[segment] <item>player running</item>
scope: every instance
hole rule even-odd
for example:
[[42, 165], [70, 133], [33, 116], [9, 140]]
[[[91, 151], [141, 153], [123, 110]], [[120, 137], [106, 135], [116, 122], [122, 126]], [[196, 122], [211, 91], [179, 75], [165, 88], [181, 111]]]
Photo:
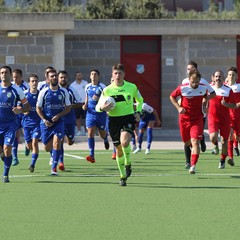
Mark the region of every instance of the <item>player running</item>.
[[50, 70], [48, 73], [48, 77], [50, 80], [50, 85], [42, 90], [40, 92], [38, 97], [36, 110], [41, 119], [40, 128], [42, 133], [41, 138], [44, 145], [46, 151], [49, 152], [52, 150], [52, 155], [53, 161], [51, 171], [51, 175], [57, 175], [57, 166], [59, 158], [61, 154], [61, 145], [64, 135], [64, 123], [62, 117], [70, 112], [71, 108], [70, 106], [71, 104], [69, 100], [69, 95], [66, 89], [62, 88], [58, 85], [58, 81], [57, 74], [56, 70]]
[[[1, 83], [0, 86], [0, 123], [1, 121], [0, 128], [0, 146], [3, 147], [4, 155], [3, 159], [4, 163], [4, 169], [3, 173], [2, 180], [5, 183], [9, 182], [9, 172], [12, 162], [12, 147], [15, 137], [17, 129], [16, 122], [16, 114], [20, 114], [26, 112], [30, 110], [30, 105], [27, 100], [23, 92], [20, 88], [16, 86], [11, 84], [12, 70], [9, 66], [3, 66], [0, 70]], [[21, 101], [22, 106], [18, 106], [18, 101]]]
[[95, 141], [94, 136], [97, 128], [101, 138], [104, 140], [105, 149], [107, 150], [109, 149], [108, 134], [106, 130], [107, 115], [106, 112], [97, 112], [95, 109], [103, 90], [106, 86], [99, 81], [100, 74], [98, 70], [96, 69], [92, 69], [90, 73], [90, 77], [91, 81], [86, 87], [86, 98], [85, 102], [83, 106], [83, 109], [87, 111], [86, 114], [86, 126], [88, 134], [88, 143], [90, 155], [86, 156], [86, 160], [92, 163], [96, 162], [95, 161], [94, 153], [95, 145]]
[[[131, 149], [130, 142], [135, 128], [136, 120], [140, 121], [140, 112], [142, 108], [143, 99], [136, 85], [125, 80], [124, 81], [125, 74], [124, 65], [120, 64], [112, 66], [112, 83], [105, 88], [99, 101], [99, 103], [104, 102], [100, 99], [106, 96], [110, 96], [115, 99], [116, 105], [114, 109], [108, 112], [109, 120], [109, 132], [112, 139], [113, 143], [116, 148], [116, 158], [120, 174], [120, 186], [126, 186], [127, 178], [130, 177], [132, 171], [131, 164], [130, 155]], [[108, 111], [112, 107], [112, 103], [105, 103], [103, 106], [97, 105], [96, 108], [97, 111]], [[135, 118], [133, 105], [135, 100], [137, 104], [137, 109], [136, 118]]]
[[[65, 137], [69, 146], [73, 144], [75, 140], [74, 135], [75, 137], [75, 129], [76, 117], [74, 109], [83, 107], [82, 106], [82, 105], [80, 96], [77, 91], [73, 88], [68, 86], [68, 74], [67, 72], [63, 70], [58, 72], [58, 82], [61, 87], [66, 89], [68, 92], [71, 105], [71, 111], [67, 114], [63, 116], [64, 124]], [[63, 171], [65, 170], [64, 157], [64, 149], [63, 145], [64, 140], [63, 139], [61, 146], [61, 152], [59, 160], [59, 164], [58, 166], [59, 170]]]
[[[191, 153], [191, 160], [189, 172], [191, 174], [195, 174], [196, 169], [196, 165], [199, 159], [200, 149], [199, 144], [202, 137], [203, 130], [203, 101], [206, 103], [209, 98], [208, 92], [208, 88], [206, 85], [200, 84], [201, 74], [195, 68], [189, 72], [189, 83], [179, 86], [172, 92], [170, 96], [170, 100], [175, 107], [178, 111], [179, 115], [179, 121], [180, 133], [185, 146], [192, 146]], [[177, 99], [181, 96], [181, 103], [179, 106]], [[189, 164], [187, 161], [185, 165]], [[202, 100], [206, 99], [206, 101]], [[204, 108], [206, 108], [205, 104]]]
[[144, 133], [146, 129], [147, 131], [147, 147], [145, 151], [145, 154], [149, 154], [153, 136], [152, 132], [153, 130], [154, 124], [156, 121], [156, 125], [159, 126], [160, 126], [161, 122], [158, 115], [156, 110], [149, 105], [145, 103], [143, 103], [142, 108], [139, 125], [138, 142], [138, 148], [134, 151], [132, 152], [135, 154], [141, 151]]
[[230, 119], [229, 108], [236, 108], [233, 91], [228, 87], [224, 85], [224, 75], [222, 71], [215, 71], [213, 77], [212, 86], [216, 93], [216, 97], [209, 101], [208, 118], [208, 127], [210, 140], [215, 146], [218, 139], [218, 133], [220, 132], [222, 147], [221, 157], [218, 168], [221, 169], [225, 168], [225, 160], [228, 154], [228, 140], [230, 132]]
[[32, 152], [31, 158], [31, 162], [29, 168], [28, 168], [30, 172], [34, 172], [36, 162], [38, 158], [39, 154], [39, 138], [41, 137], [40, 124], [40, 118], [36, 111], [36, 105], [39, 92], [37, 88], [38, 86], [38, 76], [35, 74], [31, 74], [28, 79], [28, 82], [30, 87], [29, 89], [24, 91], [26, 97], [31, 106], [31, 110], [23, 115], [21, 123], [23, 127], [24, 133], [25, 142], [27, 150], [27, 156], [30, 151]]

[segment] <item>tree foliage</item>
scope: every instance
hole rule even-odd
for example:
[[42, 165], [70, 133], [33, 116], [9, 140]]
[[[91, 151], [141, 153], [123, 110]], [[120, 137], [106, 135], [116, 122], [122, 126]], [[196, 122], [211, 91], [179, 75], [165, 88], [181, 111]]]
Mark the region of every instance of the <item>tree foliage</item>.
[[124, 2], [120, 0], [90, 0], [92, 1], [88, 1], [86, 5], [86, 18], [99, 19], [121, 19], [126, 18], [126, 14], [125, 10], [126, 6]]
[[169, 15], [168, 14], [162, 3], [158, 0], [130, 0], [127, 5], [127, 14], [128, 18], [133, 19], [158, 19], [165, 18]]
[[74, 6], [67, 6], [69, 1], [65, 0], [16, 0], [16, 3], [14, 7], [5, 7], [5, 0], [0, 0], [0, 12], [66, 12], [73, 13], [76, 19], [167, 19], [219, 19], [223, 20], [232, 19], [240, 19], [240, 0], [234, 0], [234, 7], [233, 11], [221, 11], [219, 10], [215, 0], [210, 0], [210, 4], [208, 10], [203, 12], [198, 12], [193, 10], [187, 11], [178, 8], [176, 13], [168, 12], [164, 7], [160, 0], [130, 0], [126, 1], [120, 0], [87, 0], [86, 5], [78, 4]]

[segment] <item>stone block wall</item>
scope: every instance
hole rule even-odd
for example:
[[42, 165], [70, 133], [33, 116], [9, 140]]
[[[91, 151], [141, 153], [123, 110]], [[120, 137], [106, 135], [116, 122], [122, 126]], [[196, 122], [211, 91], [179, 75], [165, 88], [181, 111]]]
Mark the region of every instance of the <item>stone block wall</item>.
[[[186, 42], [188, 43], [188, 50], [185, 55], [185, 59], [180, 59], [179, 54], [182, 50], [179, 46], [179, 37], [175, 36], [162, 36], [162, 79], [161, 77], [162, 90], [161, 94], [162, 98], [162, 106], [161, 110], [162, 114], [162, 127], [166, 129], [173, 129], [179, 127], [177, 122], [178, 116], [176, 109], [170, 104], [169, 95], [177, 86], [185, 76], [186, 72], [182, 67], [181, 61], [187, 62], [192, 59], [198, 63], [200, 72], [202, 73], [203, 77], [210, 81], [210, 77], [214, 70], [221, 69], [225, 74], [229, 66], [236, 66], [236, 56], [237, 52], [236, 45], [236, 37], [214, 36], [189, 36]], [[120, 36], [94, 36], [68, 35], [66, 32], [65, 39], [65, 68], [69, 74], [70, 81], [74, 80], [75, 71], [80, 71], [84, 74], [84, 78], [89, 81], [89, 73], [92, 68], [96, 68], [100, 70], [101, 76], [101, 81], [106, 84], [110, 84], [111, 70], [112, 65], [120, 62]], [[36, 73], [42, 81], [43, 80], [45, 67], [53, 64], [53, 53], [54, 49], [53, 42], [53, 33], [50, 31], [26, 32], [22, 31], [19, 37], [15, 38], [8, 38], [5, 32], [0, 32], [0, 65], [6, 65], [6, 56], [14, 56], [15, 64], [8, 64], [13, 68], [19, 68], [23, 70], [25, 80], [30, 73]], [[168, 58], [174, 59], [171, 67], [165, 63]]]
[[[180, 59], [180, 61], [186, 60], [187, 63], [190, 60], [196, 61], [198, 63], [198, 67], [203, 77], [210, 82], [211, 80], [211, 74], [216, 70], [222, 70], [226, 76], [227, 70], [230, 66], [236, 66], [236, 56], [237, 52], [236, 47], [236, 37], [231, 37], [225, 38], [224, 36], [214, 37], [205, 37], [197, 36], [195, 37], [189, 37], [189, 44], [188, 59]], [[170, 94], [177, 86], [186, 75], [180, 76], [178, 73], [183, 71], [181, 70], [178, 64], [178, 57], [177, 36], [163, 36], [162, 39], [162, 125], [164, 128], [171, 129], [178, 127], [178, 114], [176, 109], [170, 104], [169, 97]], [[174, 58], [174, 66], [166, 66], [166, 58]], [[186, 74], [186, 68], [184, 73]]]
[[118, 36], [113, 37], [111, 36], [73, 36], [65, 35], [65, 65], [70, 77], [71, 81], [75, 80], [74, 79], [75, 72], [80, 71], [83, 73], [85, 79], [89, 81], [89, 73], [92, 68], [97, 68], [100, 72], [102, 82], [108, 85], [110, 81], [111, 75], [111, 69], [112, 65], [120, 62], [120, 41]]
[[[51, 32], [47, 32], [21, 32], [20, 36], [15, 38], [10, 38], [6, 36], [6, 33], [0, 33], [0, 66], [8, 64], [12, 69], [19, 68], [23, 71], [24, 75], [24, 79], [26, 80], [28, 76], [32, 73], [36, 73], [39, 77], [40, 81], [44, 79], [44, 71], [45, 67], [53, 65], [53, 35]], [[10, 63], [6, 62], [7, 58], [13, 56], [15, 61]]]

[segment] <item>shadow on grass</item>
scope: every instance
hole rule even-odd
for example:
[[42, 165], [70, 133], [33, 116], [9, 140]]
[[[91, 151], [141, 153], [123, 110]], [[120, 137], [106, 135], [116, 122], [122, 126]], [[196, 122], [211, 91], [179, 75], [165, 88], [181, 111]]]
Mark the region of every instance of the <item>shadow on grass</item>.
[[[223, 190], [230, 189], [228, 190], [235, 189], [240, 189], [240, 185], [239, 187], [216, 186], [171, 186], [170, 184], [166, 183], [158, 184], [160, 183], [127, 183], [127, 187], [133, 188], [137, 188], [162, 189], [186, 189], [190, 190], [197, 189], [208, 189]], [[94, 184], [101, 185], [118, 185], [118, 181], [102, 181], [94, 181], [90, 182], [86, 181], [66, 181], [43, 180], [41, 181], [35, 181], [35, 183], [44, 184], [79, 184], [96, 185]], [[56, 176], [55, 180], [58, 178]]]
[[128, 184], [128, 187], [151, 188], [168, 189], [190, 189], [188, 190], [197, 189], [217, 189], [221, 190], [232, 189], [240, 189], [240, 185], [239, 187], [235, 187], [217, 186], [165, 186], [161, 184], [161, 185], [154, 183], [130, 183], [132, 184]]
[[109, 185], [114, 185], [118, 184], [117, 180], [116, 182], [100, 182], [96, 181], [92, 182], [82, 181], [70, 181], [64, 182], [66, 181], [57, 182], [59, 181], [53, 181], [48, 180], [44, 181], [35, 181], [35, 183], [48, 184], [90, 184], [95, 185], [93, 184]]
[[240, 176], [231, 176], [231, 178], [235, 178], [239, 179], [240, 177]]

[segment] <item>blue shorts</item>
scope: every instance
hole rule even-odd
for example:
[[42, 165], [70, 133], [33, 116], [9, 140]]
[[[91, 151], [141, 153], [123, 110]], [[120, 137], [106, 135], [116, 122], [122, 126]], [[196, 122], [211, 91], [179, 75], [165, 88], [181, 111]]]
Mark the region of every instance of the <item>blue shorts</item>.
[[69, 139], [73, 140], [74, 139], [75, 131], [75, 124], [66, 124], [65, 122], [64, 126], [65, 130], [65, 134]]
[[23, 115], [21, 114], [17, 114], [16, 118], [17, 130], [21, 129], [22, 128], [22, 124], [21, 123]]
[[12, 126], [10, 126], [2, 127], [0, 129], [0, 145], [5, 145], [12, 146], [14, 142], [16, 134], [16, 125]]
[[150, 121], [155, 121], [155, 117], [153, 113], [152, 113], [150, 114], [149, 114], [142, 119], [140, 120], [139, 125], [139, 129], [146, 129]]
[[41, 137], [41, 133], [40, 126], [35, 126], [37, 127], [26, 127], [22, 128], [24, 129], [24, 138], [26, 143], [30, 143], [31, 142], [33, 138], [38, 139]]
[[95, 126], [99, 128], [98, 129], [102, 130], [106, 130], [107, 117], [106, 112], [101, 112], [103, 113], [87, 113], [86, 118], [86, 128], [90, 128]]
[[60, 120], [60, 121], [57, 122], [52, 125], [54, 126], [48, 127], [43, 123], [42, 122], [40, 123], [41, 135], [41, 139], [43, 144], [46, 145], [53, 137], [55, 135], [60, 139], [62, 140], [64, 136], [64, 122]]

